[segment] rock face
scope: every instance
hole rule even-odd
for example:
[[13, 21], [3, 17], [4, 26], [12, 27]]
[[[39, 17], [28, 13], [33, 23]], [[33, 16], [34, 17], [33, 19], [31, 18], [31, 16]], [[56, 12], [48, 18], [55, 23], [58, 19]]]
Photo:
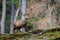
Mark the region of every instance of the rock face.
[[[59, 6], [60, 2], [59, 4], [60, 1], [60, 0], [35, 0], [31, 1], [28, 1], [27, 10], [26, 8], [26, 13], [30, 15], [28, 16], [31, 22], [32, 21], [37, 27], [37, 29], [41, 29], [50, 28], [55, 28], [53, 27], [51, 26], [56, 26], [57, 24], [57, 20], [56, 11], [52, 11], [55, 10], [56, 10], [55, 5], [57, 5], [58, 4]], [[40, 18], [36, 21], [31, 20], [35, 17]], [[36, 23], [37, 24], [34, 23], [35, 21]], [[57, 14], [58, 14], [58, 13], [57, 12]]]

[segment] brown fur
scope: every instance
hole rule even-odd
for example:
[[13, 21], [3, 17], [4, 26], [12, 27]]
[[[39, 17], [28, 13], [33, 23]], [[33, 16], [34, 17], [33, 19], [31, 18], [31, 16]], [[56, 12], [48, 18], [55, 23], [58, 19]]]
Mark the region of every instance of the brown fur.
[[20, 28], [25, 27], [26, 21], [27, 20], [20, 20], [18, 21], [14, 21], [13, 24], [13, 32], [16, 28]]

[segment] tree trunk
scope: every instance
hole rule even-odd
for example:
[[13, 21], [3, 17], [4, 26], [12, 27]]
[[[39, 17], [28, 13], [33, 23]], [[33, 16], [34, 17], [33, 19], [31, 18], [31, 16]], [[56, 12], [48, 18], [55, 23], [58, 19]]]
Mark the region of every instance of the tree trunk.
[[13, 27], [12, 22], [13, 24], [15, 14], [14, 11], [14, 0], [12, 0], [12, 10], [11, 19], [10, 30], [10, 34], [14, 33], [13, 32]]
[[14, 20], [15, 22], [17, 19], [20, 7], [18, 7], [18, 8], [15, 15]]
[[2, 14], [1, 25], [1, 34], [5, 34], [4, 33], [5, 22], [6, 10], [6, 0], [3, 0], [2, 9]]
[[[25, 20], [25, 15], [24, 17], [26, 10], [26, 0], [22, 0], [22, 4], [21, 11], [22, 13], [21, 20]], [[25, 30], [25, 28], [23, 28], [20, 30], [24, 32]]]
[[26, 0], [22, 0], [22, 5], [21, 10], [22, 14], [21, 18], [22, 20], [25, 19], [25, 15], [24, 17], [26, 9]]

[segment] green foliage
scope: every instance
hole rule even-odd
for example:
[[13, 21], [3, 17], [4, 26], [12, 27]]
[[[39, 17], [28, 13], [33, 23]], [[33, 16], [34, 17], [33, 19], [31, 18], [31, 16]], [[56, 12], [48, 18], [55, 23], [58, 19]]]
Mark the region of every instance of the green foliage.
[[2, 0], [0, 0], [0, 21], [1, 19], [2, 11], [1, 13], [2, 9]]
[[26, 40], [24, 39], [29, 40], [60, 40], [60, 29], [58, 27], [57, 31], [49, 31], [52, 30], [56, 30], [54, 29], [46, 30], [44, 33], [40, 34], [34, 34], [31, 32], [32, 33], [24, 32], [16, 32], [15, 34], [15, 32], [12, 34], [5, 34], [0, 36], [0, 40], [24, 40], [22, 39]]
[[15, 19], [20, 20], [21, 18], [21, 13], [18, 13], [18, 17]]
[[21, 0], [14, 0], [14, 4], [18, 4], [20, 1]]
[[6, 15], [6, 20], [9, 21], [11, 17], [11, 15], [9, 14]]
[[0, 11], [2, 7], [2, 1], [0, 1]]
[[6, 5], [7, 7], [7, 9], [11, 9], [12, 5], [13, 4], [8, 1]]
[[38, 21], [40, 19], [37, 17], [33, 17], [32, 20], [34, 21]]
[[1, 19], [2, 13], [0, 11], [0, 21]]
[[[11, 20], [11, 13], [12, 9], [11, 11], [12, 7], [12, 0], [7, 0], [6, 3], [6, 16], [5, 27], [5, 32], [8, 33], [9, 31], [9, 23], [10, 25], [9, 21]], [[19, 4], [20, 0], [14, 0], [14, 8], [16, 9]], [[2, 11], [2, 0], [0, 0], [0, 19], [1, 21]], [[21, 19], [21, 15], [19, 15], [19, 19]]]
[[60, 8], [56, 8], [57, 14], [56, 12], [57, 18], [60, 18]]
[[33, 24], [31, 22], [27, 22], [26, 28], [27, 26], [28, 30], [32, 30], [33, 28]]
[[60, 14], [60, 8], [56, 10], [58, 11], [57, 12]]

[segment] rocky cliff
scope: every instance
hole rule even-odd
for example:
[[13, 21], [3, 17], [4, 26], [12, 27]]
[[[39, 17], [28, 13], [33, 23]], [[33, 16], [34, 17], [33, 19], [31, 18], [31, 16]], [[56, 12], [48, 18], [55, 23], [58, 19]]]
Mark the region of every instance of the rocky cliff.
[[57, 9], [60, 9], [59, 6], [60, 8], [59, 4], [60, 6], [60, 0], [28, 0], [27, 5], [26, 13], [30, 15], [28, 15], [30, 21], [37, 27], [34, 28], [41, 29], [45, 29], [54, 28], [59, 25], [58, 24], [59, 21], [56, 20], [58, 20], [60, 20], [60, 19], [59, 19], [60, 17], [58, 18], [59, 14], [57, 11]]

